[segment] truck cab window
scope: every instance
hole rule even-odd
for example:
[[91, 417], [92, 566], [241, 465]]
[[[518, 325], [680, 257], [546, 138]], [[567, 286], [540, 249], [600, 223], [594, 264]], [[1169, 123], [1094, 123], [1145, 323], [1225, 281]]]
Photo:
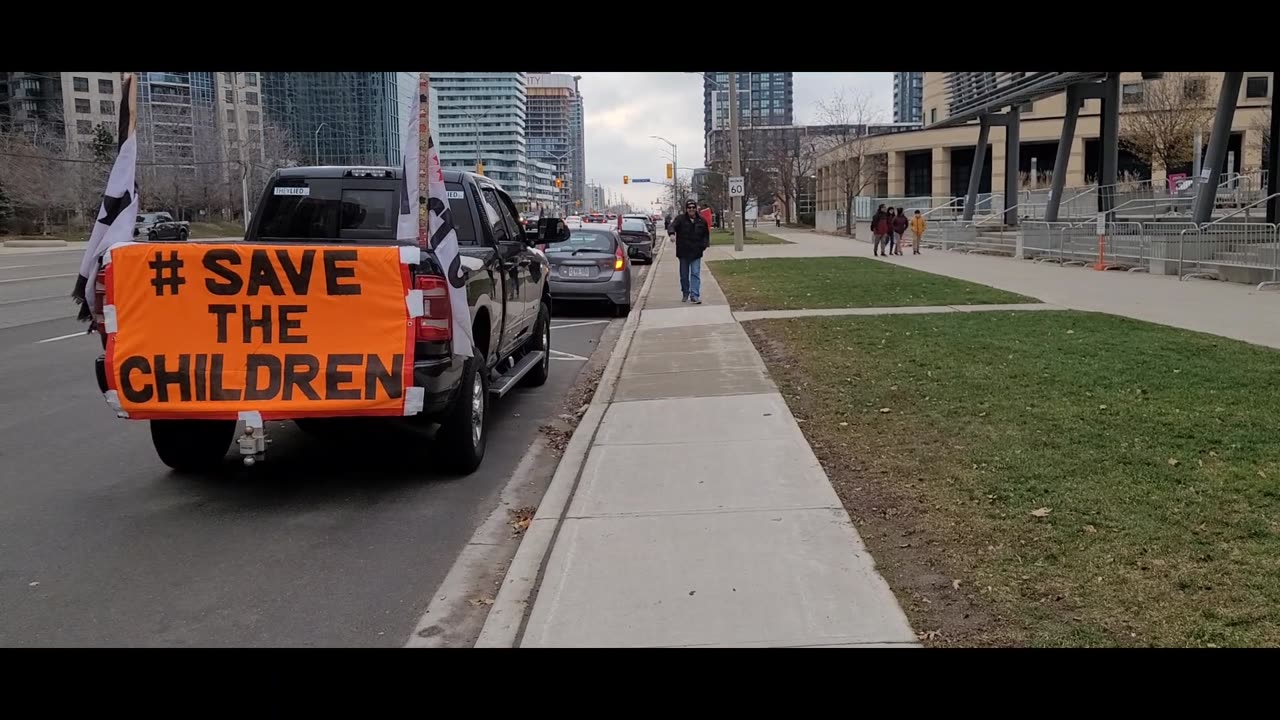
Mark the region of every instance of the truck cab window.
[[482, 198], [487, 220], [490, 225], [495, 241], [499, 243], [513, 241], [511, 235], [503, 216], [502, 204], [495, 190], [491, 188], [482, 188]]

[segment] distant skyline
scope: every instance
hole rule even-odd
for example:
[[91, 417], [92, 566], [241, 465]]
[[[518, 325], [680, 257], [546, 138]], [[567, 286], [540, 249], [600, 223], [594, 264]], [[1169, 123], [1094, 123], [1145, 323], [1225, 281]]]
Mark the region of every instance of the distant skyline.
[[[649, 136], [662, 136], [678, 145], [680, 166], [687, 168], [702, 167], [704, 150], [702, 80], [698, 73], [633, 73], [570, 72], [583, 77], [579, 84], [585, 109], [586, 179], [642, 207], [670, 192], [661, 185], [622, 185], [623, 175], [664, 179], [669, 146]], [[796, 124], [818, 123], [817, 103], [844, 88], [869, 94], [881, 122], [892, 120], [893, 73], [827, 73], [797, 72], [794, 76], [794, 111]]]

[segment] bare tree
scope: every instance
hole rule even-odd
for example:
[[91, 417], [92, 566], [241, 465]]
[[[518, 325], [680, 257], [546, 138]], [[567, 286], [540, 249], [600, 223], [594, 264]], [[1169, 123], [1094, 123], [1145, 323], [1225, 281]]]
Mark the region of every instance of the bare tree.
[[1135, 154], [1163, 167], [1166, 171], [1190, 162], [1194, 154], [1194, 139], [1197, 131], [1208, 137], [1214, 113], [1213, 102], [1206, 91], [1202, 76], [1167, 72], [1161, 79], [1145, 82], [1141, 87], [1141, 95], [1129, 95], [1125, 100], [1127, 107], [1121, 121], [1121, 142]]
[[[1270, 153], [1272, 108], [1267, 106], [1253, 124], [1251, 135], [1256, 146], [1259, 150], [1261, 157], [1265, 163]], [[1274, 168], [1270, 172], [1275, 172]]]
[[817, 103], [818, 114], [821, 122], [829, 126], [829, 134], [815, 141], [815, 150], [819, 154], [825, 151], [835, 152], [836, 157], [830, 168], [846, 214], [845, 232], [853, 236], [856, 226], [854, 219], [854, 199], [875, 187], [887, 167], [882, 138], [869, 132], [871, 126], [881, 121], [870, 94], [862, 91], [852, 91], [846, 88], [839, 91], [831, 97]]
[[818, 152], [819, 140], [804, 129], [783, 134], [770, 144], [769, 151], [770, 157], [777, 174], [775, 184], [777, 199], [782, 203], [785, 222], [793, 223], [792, 206], [799, 196], [806, 178], [810, 177], [814, 174]]

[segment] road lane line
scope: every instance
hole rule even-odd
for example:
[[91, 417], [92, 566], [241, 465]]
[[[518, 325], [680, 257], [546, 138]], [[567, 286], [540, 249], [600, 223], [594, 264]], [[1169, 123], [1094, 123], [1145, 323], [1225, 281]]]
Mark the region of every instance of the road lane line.
[[68, 274], [62, 274], [21, 278], [0, 280], [0, 283], [10, 283], [24, 281], [30, 281], [74, 277], [78, 275], [78, 273], [70, 273]]
[[600, 324], [606, 324], [610, 322], [609, 320], [597, 320], [593, 321], [587, 321], [561, 325], [552, 325], [552, 329], [563, 329]]
[[42, 265], [13, 265], [11, 266], [0, 266], [0, 270], [20, 269], [23, 268], [38, 267]]
[[56, 295], [52, 296], [44, 296], [20, 299], [14, 300], [0, 301], [0, 306], [22, 303], [64, 298], [68, 298], [70, 295]]
[[587, 361], [589, 358], [578, 355], [562, 351], [551, 349], [551, 360]]
[[41, 344], [53, 342], [76, 337], [87, 336], [89, 333], [85, 331], [78, 332], [60, 336], [37, 341], [33, 344]]

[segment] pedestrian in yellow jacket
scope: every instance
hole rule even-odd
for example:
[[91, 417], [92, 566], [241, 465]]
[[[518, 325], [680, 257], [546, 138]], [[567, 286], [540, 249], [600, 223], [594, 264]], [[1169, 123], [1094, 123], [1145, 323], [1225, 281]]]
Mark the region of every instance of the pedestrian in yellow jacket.
[[927, 227], [927, 222], [919, 210], [916, 210], [914, 215], [910, 223], [910, 229], [912, 230], [914, 238], [913, 247], [913, 254], [920, 254], [921, 243]]

